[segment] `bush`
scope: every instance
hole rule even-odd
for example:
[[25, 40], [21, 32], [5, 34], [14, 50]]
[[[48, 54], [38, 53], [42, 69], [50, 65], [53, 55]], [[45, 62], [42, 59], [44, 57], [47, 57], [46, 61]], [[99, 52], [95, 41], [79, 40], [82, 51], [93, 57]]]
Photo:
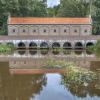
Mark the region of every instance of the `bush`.
[[11, 47], [6, 44], [0, 44], [0, 53], [12, 52], [10, 51], [12, 51], [12, 47]]

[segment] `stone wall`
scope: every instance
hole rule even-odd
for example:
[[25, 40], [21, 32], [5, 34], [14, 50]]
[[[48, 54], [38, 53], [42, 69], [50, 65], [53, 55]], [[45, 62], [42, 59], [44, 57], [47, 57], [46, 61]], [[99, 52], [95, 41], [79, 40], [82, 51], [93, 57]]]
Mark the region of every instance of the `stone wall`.
[[65, 35], [70, 36], [68, 35], [73, 36], [88, 35], [91, 35], [92, 31], [92, 29], [91, 25], [8, 25], [8, 35]]

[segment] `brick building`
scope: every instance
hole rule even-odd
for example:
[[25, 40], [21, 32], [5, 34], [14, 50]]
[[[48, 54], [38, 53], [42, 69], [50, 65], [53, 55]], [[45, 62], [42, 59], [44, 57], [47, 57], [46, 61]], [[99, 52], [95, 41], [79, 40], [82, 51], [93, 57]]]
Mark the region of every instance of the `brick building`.
[[38, 37], [38, 35], [42, 36], [40, 35], [46, 36], [44, 35], [50, 36], [54, 35], [57, 36], [55, 35], [64, 36], [78, 36], [91, 35], [92, 33], [92, 28], [91, 24], [92, 22], [91, 18], [43, 18], [27, 17], [22, 17], [24, 18], [16, 17], [9, 17], [8, 22], [8, 35], [20, 36], [24, 35], [23, 36], [31, 35], [29, 36], [33, 35], [31, 36], [37, 35]]

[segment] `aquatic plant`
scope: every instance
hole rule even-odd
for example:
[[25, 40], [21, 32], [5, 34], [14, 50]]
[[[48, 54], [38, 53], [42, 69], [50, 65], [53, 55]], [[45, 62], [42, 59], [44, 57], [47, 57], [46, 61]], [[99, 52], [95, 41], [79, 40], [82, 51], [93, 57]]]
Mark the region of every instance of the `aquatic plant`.
[[64, 75], [64, 84], [66, 84], [66, 85], [70, 83], [75, 83], [76, 84], [77, 83], [79, 85], [83, 84], [83, 85], [87, 86], [85, 85], [89, 85], [87, 84], [91, 82], [91, 81], [96, 79], [97, 77], [95, 73], [91, 71], [90, 71], [87, 69], [78, 67], [73, 64], [72, 64], [67, 67], [66, 68], [66, 73]]

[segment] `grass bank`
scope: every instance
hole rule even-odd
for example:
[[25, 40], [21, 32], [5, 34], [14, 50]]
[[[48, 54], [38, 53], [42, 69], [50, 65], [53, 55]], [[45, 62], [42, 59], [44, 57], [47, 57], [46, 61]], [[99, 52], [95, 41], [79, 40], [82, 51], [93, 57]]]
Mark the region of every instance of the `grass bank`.
[[100, 40], [98, 40], [96, 44], [93, 46], [88, 47], [88, 50], [96, 54], [96, 56], [100, 57]]
[[4, 44], [0, 44], [0, 53], [8, 53], [13, 51], [14, 49], [15, 48], [11, 45]]

